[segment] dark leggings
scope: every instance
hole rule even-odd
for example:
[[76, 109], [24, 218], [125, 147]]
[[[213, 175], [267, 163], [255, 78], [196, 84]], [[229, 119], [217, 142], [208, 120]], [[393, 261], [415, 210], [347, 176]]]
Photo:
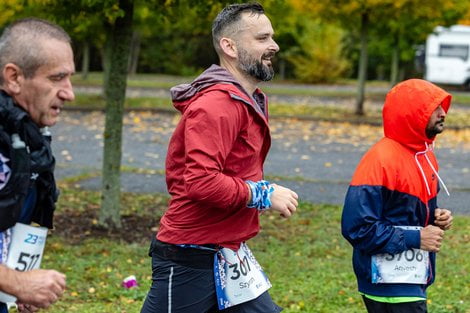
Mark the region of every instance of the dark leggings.
[[427, 306], [425, 300], [412, 302], [396, 303], [389, 303], [379, 302], [375, 301], [363, 296], [363, 299], [368, 312], [369, 313], [427, 313]]

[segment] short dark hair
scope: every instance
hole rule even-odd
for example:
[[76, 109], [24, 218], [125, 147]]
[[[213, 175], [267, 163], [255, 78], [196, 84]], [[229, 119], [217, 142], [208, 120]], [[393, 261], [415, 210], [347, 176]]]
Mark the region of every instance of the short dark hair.
[[[54, 39], [71, 44], [71, 37], [59, 26], [48, 21], [32, 17], [18, 20], [9, 25], [4, 31], [0, 38], [0, 70], [3, 70], [4, 66], [9, 63], [15, 64], [22, 70], [23, 74], [26, 78], [32, 78], [38, 68], [46, 63], [45, 54], [41, 49], [41, 41], [45, 39]], [[0, 74], [0, 85], [3, 84], [3, 78]]]
[[232, 4], [225, 7], [217, 16], [214, 21], [212, 25], [212, 32], [213, 44], [215, 49], [218, 54], [220, 54], [220, 48], [219, 43], [221, 38], [227, 35], [232, 35], [238, 32], [238, 27], [233, 27], [240, 21], [242, 13], [248, 12], [252, 14], [264, 14], [264, 10], [261, 4], [257, 3], [245, 3], [243, 4]]

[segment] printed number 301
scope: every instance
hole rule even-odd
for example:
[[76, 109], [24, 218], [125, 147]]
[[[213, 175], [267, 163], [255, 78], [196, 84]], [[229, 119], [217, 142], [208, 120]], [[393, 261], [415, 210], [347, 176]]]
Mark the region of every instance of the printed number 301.
[[[241, 275], [246, 276], [251, 270], [249, 262], [247, 256], [244, 256], [243, 260], [240, 260], [240, 263], [236, 263], [229, 265], [229, 268], [233, 269], [233, 273], [236, 275], [229, 277], [233, 280], [237, 280]], [[239, 266], [240, 270], [238, 268]]]

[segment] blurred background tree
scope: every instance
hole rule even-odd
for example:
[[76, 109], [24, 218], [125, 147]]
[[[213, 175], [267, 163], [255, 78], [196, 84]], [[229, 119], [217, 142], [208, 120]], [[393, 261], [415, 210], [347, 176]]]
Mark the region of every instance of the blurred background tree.
[[305, 28], [300, 32], [295, 34], [298, 45], [292, 48], [287, 58], [294, 68], [293, 75], [302, 82], [311, 83], [332, 83], [345, 76], [350, 67], [350, 62], [346, 58], [343, 51], [345, 32], [340, 28], [335, 25], [327, 24], [318, 19], [308, 19], [303, 24], [298, 26]]
[[[470, 0], [429, 0], [424, 3], [418, 0], [328, 0], [320, 1], [298, 0], [260, 0], [272, 22], [276, 33], [276, 39], [281, 48], [276, 61], [277, 79], [317, 83], [339, 82], [349, 78], [389, 80], [393, 84], [398, 80], [419, 75], [413, 71], [413, 61], [417, 46], [424, 43], [427, 36], [438, 25], [447, 26], [458, 23], [470, 24]], [[226, 3], [243, 1], [161, 0], [134, 0], [133, 28], [128, 69], [129, 74], [138, 73], [158, 73], [178, 75], [194, 75], [218, 60], [211, 43], [211, 24], [214, 17]], [[14, 19], [27, 16], [36, 16], [49, 19], [62, 25], [71, 35], [74, 41], [77, 68], [86, 79], [89, 71], [102, 71], [106, 66], [105, 44], [106, 40], [105, 21], [112, 19], [119, 9], [118, 0], [29, 0], [2, 0], [0, 4], [0, 29]]]
[[[105, 142], [103, 168], [103, 200], [100, 212], [100, 223], [107, 228], [120, 227], [120, 173], [123, 107], [127, 75], [138, 73], [156, 73], [189, 76], [195, 75], [218, 60], [212, 46], [211, 25], [216, 14], [228, 3], [244, 1], [208, 0], [1, 0], [0, 5], [0, 30], [17, 18], [32, 16], [48, 19], [61, 25], [68, 31], [73, 40], [77, 68], [86, 80], [90, 71], [104, 72], [104, 94], [107, 103], [106, 110]], [[276, 58], [277, 79], [310, 83], [341, 83], [346, 79], [356, 79], [357, 85], [355, 114], [364, 115], [365, 84], [368, 79], [389, 80], [391, 86], [400, 80], [421, 75], [415, 68], [414, 63], [416, 52], [436, 26], [449, 26], [457, 23], [470, 25], [470, 1], [466, 0], [329, 0], [316, 1], [303, 0], [260, 0], [275, 29], [275, 38], [281, 49]]]

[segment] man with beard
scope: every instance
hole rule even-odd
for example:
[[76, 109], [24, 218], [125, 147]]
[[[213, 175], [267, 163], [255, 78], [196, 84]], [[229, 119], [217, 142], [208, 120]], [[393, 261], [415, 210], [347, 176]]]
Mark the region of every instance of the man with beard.
[[367, 152], [359, 163], [347, 193], [342, 216], [342, 235], [354, 246], [353, 265], [360, 291], [368, 312], [410, 313], [427, 312], [426, 301], [426, 289], [435, 280], [435, 266], [436, 254], [440, 249], [445, 231], [452, 226], [452, 216], [449, 210], [437, 207], [438, 182], [447, 191], [445, 185], [439, 176], [437, 162], [433, 150], [435, 136], [444, 130], [444, 123], [451, 101], [451, 95], [440, 88], [424, 80], [412, 79], [396, 85], [387, 95], [383, 110], [384, 137]]
[[282, 311], [272, 300], [267, 290], [271, 285], [245, 242], [259, 233], [259, 214], [266, 210], [273, 210], [286, 218], [293, 214], [298, 204], [297, 194], [289, 189], [263, 180], [263, 164], [271, 143], [268, 121], [267, 97], [257, 88], [258, 82], [271, 80], [274, 74], [271, 60], [279, 48], [273, 39], [274, 31], [260, 4], [233, 4], [223, 9], [215, 19], [212, 30], [214, 47], [219, 57], [220, 66], [214, 64], [191, 83], [177, 86], [171, 89], [174, 106], [183, 113], [170, 141], [166, 163], [167, 186], [171, 197], [168, 210], [160, 221], [160, 228], [151, 245], [150, 252], [152, 258], [153, 282], [142, 309], [142, 313], [183, 312], [193, 313], [218, 312], [223, 309], [226, 313], [241, 312], [273, 313]]

